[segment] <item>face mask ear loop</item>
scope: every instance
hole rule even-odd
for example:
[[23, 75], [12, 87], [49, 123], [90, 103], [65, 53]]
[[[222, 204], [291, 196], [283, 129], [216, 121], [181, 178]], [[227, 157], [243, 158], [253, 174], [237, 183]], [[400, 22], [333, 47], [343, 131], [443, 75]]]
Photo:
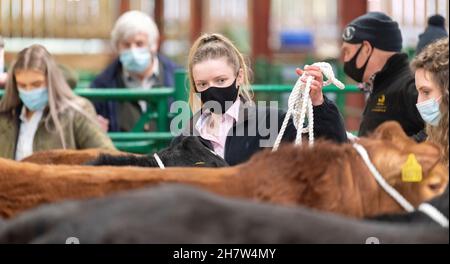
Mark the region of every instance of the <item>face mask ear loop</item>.
[[[359, 69], [366, 68], [365, 71], [367, 70], [367, 66], [369, 62], [369, 61], [371, 58], [374, 51], [374, 47], [369, 43], [369, 45], [371, 48], [370, 54], [369, 55], [366, 61], [362, 67], [361, 68], [357, 68]], [[364, 45], [364, 43], [363, 43], [360, 49], [362, 49]]]

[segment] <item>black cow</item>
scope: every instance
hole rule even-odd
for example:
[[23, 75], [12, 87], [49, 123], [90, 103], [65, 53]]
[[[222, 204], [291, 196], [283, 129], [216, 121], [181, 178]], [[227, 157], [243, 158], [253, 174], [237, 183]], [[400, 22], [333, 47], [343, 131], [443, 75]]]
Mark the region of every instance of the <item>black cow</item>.
[[[157, 153], [165, 167], [223, 167], [228, 166], [226, 161], [207, 147], [195, 136], [184, 137], [181, 142], [171, 145]], [[144, 156], [122, 155], [119, 156], [115, 155], [102, 154], [95, 160], [84, 165], [99, 166], [128, 166], [151, 167], [157, 167], [159, 166], [153, 155]]]
[[[378, 221], [391, 222], [414, 223], [422, 223], [432, 225], [440, 225], [433, 220], [426, 214], [420, 211], [416, 211], [411, 213], [397, 214], [383, 215], [372, 218], [370, 220]], [[449, 187], [448, 185], [444, 193], [428, 202], [429, 204], [433, 206], [437, 209], [448, 219], [449, 217]]]
[[50, 205], [27, 212], [14, 219], [4, 222], [0, 227], [0, 243], [65, 243], [67, 238], [76, 237], [83, 243], [295, 243], [354, 243], [361, 244], [378, 240], [381, 243], [448, 243], [449, 239], [448, 229], [421, 224], [381, 223], [347, 218], [332, 214], [299, 207], [286, 207], [220, 197], [191, 187], [167, 185], [156, 188], [151, 188], [93, 200]]

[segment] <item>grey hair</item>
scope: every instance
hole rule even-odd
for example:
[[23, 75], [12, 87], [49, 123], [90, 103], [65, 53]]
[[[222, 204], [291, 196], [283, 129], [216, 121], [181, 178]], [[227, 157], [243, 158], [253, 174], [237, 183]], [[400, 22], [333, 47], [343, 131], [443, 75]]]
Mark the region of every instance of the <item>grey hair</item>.
[[150, 48], [155, 48], [158, 44], [159, 36], [160, 34], [156, 24], [152, 18], [144, 12], [134, 10], [126, 12], [118, 18], [111, 33], [111, 39], [113, 47], [117, 50], [119, 42], [132, 36], [139, 33], [144, 33], [148, 35], [148, 39], [150, 44]]

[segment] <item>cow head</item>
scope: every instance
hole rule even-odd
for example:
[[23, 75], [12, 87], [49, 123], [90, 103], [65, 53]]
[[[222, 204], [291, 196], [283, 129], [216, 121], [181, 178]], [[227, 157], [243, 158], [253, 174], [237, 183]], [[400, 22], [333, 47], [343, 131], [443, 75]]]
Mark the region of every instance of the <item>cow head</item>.
[[[380, 125], [368, 139], [361, 139], [360, 142], [367, 150], [372, 161], [379, 171], [391, 186], [398, 190], [410, 202], [415, 206], [426, 200], [428, 200], [444, 192], [446, 185], [447, 187], [449, 174], [446, 165], [440, 163], [440, 151], [438, 146], [429, 142], [417, 143], [406, 135], [399, 124], [396, 122], [386, 122]], [[414, 154], [415, 158], [421, 166], [423, 178], [420, 182], [404, 182], [402, 179], [402, 167], [406, 162], [410, 154]]]
[[159, 152], [158, 153], [164, 164], [169, 167], [223, 167], [228, 166], [225, 160], [208, 148], [202, 143], [198, 137], [194, 136], [184, 137], [178, 144], [175, 144]]

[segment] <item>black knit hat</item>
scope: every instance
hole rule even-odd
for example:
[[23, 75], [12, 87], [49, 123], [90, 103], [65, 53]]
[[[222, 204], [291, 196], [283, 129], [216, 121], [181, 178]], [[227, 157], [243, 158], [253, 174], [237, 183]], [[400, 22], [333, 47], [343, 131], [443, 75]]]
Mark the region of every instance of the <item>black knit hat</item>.
[[422, 51], [424, 47], [441, 38], [447, 37], [449, 35], [448, 34], [445, 28], [445, 19], [443, 16], [439, 15], [434, 15], [428, 18], [428, 26], [425, 31], [421, 34], [419, 36], [419, 41], [416, 50], [416, 54], [418, 54]]
[[402, 35], [398, 23], [392, 20], [390, 17], [383, 13], [379, 12], [370, 12], [355, 19], [346, 26], [342, 35], [343, 41], [353, 44], [363, 43], [363, 41], [368, 41], [374, 47], [380, 50], [398, 52], [402, 50]]

